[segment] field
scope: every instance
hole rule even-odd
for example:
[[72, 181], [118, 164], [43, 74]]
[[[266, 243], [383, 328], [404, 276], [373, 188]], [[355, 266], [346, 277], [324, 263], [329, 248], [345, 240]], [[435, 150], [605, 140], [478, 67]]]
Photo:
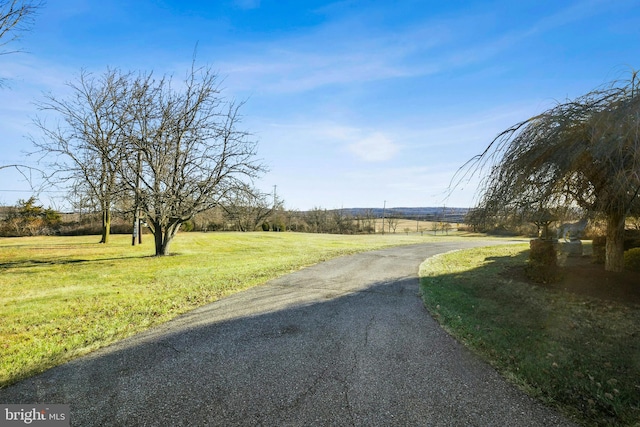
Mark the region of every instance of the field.
[[[463, 224], [437, 222], [405, 219], [398, 219], [395, 229], [395, 234], [412, 234], [419, 233], [425, 235], [440, 235], [455, 234], [458, 226]], [[382, 222], [379, 218], [375, 224], [376, 233], [382, 233]], [[389, 223], [385, 220], [385, 233], [389, 233]], [[442, 229], [444, 223], [448, 229], [446, 231]], [[391, 233], [394, 233], [393, 228], [391, 228]]]
[[172, 244], [173, 256], [155, 257], [151, 236], [147, 236], [142, 245], [131, 246], [130, 236], [114, 235], [112, 244], [100, 245], [96, 236], [72, 237], [33, 237], [0, 239], [0, 387], [4, 386], [168, 320], [180, 314], [234, 292], [263, 283], [270, 279], [335, 256], [395, 245], [425, 242], [434, 237], [400, 234], [349, 236], [291, 233], [180, 233]]

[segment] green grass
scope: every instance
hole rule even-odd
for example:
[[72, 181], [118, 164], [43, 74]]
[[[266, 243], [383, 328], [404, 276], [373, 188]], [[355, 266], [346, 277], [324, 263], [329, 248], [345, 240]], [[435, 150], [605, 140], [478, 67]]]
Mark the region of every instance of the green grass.
[[548, 405], [556, 407], [575, 420], [586, 425], [639, 426], [640, 420], [640, 308], [549, 290], [510, 279], [508, 274], [499, 274], [516, 265], [523, 265], [528, 257], [527, 245], [512, 245], [454, 252], [427, 260], [421, 267], [421, 291], [427, 308], [449, 333], [482, 356], [505, 377]]
[[76, 237], [37, 237], [0, 239], [0, 370], [0, 388], [168, 320], [180, 314], [230, 294], [265, 282], [270, 279], [335, 256], [400, 244], [419, 243], [438, 238], [402, 234], [379, 236], [348, 236], [288, 233], [180, 233], [172, 244], [173, 256], [154, 257], [152, 237], [146, 236], [143, 245], [132, 247], [130, 236], [112, 236], [113, 242], [107, 245], [98, 244], [96, 236]]

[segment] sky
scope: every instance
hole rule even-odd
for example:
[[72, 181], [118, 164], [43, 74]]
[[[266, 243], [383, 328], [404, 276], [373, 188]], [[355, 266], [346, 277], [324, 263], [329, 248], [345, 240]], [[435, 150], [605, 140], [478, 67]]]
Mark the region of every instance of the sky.
[[[246, 102], [241, 111], [243, 128], [258, 142], [258, 157], [270, 170], [254, 183], [263, 192], [276, 192], [288, 209], [367, 207], [416, 207], [431, 206], [470, 207], [477, 203], [479, 176], [451, 188], [452, 177], [467, 160], [482, 152], [499, 132], [536, 114], [640, 68], [640, 3], [636, 0], [484, 0], [480, 1], [374, 0], [368, 1], [262, 0], [46, 0], [30, 30], [3, 49], [22, 52], [0, 55], [0, 77], [6, 80], [0, 91], [0, 165], [18, 163], [37, 166], [30, 139], [39, 136], [32, 120], [41, 114], [34, 105], [47, 92], [64, 99], [70, 93], [67, 83], [76, 81], [82, 69], [99, 75], [110, 68], [184, 77], [195, 54], [197, 64], [209, 66], [218, 73], [225, 97]], [[32, 195], [30, 184], [14, 169], [0, 169], [0, 204], [11, 205]], [[62, 190], [52, 188], [37, 194], [41, 204], [64, 210], [67, 205]]]

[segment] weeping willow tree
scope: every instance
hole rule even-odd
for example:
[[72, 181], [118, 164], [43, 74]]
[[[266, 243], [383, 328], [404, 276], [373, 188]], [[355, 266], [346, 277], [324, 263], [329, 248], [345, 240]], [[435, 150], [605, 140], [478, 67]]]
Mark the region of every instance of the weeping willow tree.
[[533, 218], [539, 213], [563, 206], [577, 206], [592, 214], [598, 214], [606, 218], [606, 251], [605, 270], [622, 271], [624, 267], [623, 249], [625, 221], [627, 216], [640, 210], [640, 89], [637, 72], [633, 72], [629, 79], [615, 81], [573, 100], [567, 101], [511, 127], [500, 133], [483, 152], [467, 162], [459, 172], [461, 179], [489, 168], [489, 172], [481, 183], [478, 209], [484, 216]]

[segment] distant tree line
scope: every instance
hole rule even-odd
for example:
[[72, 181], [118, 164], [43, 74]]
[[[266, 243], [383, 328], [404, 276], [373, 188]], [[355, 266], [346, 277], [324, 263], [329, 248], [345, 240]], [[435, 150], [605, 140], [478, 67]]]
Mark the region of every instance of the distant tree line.
[[[332, 234], [356, 234], [425, 232], [433, 234], [448, 234], [453, 227], [450, 223], [434, 215], [427, 218], [405, 218], [397, 213], [383, 218], [372, 209], [359, 210], [354, 215], [350, 209], [330, 210], [318, 207], [306, 211], [290, 210], [284, 209], [284, 201], [269, 193], [264, 193], [255, 188], [240, 188], [231, 196], [213, 208], [200, 212], [181, 224], [180, 231], [190, 232], [237, 231], [243, 232], [264, 231], [281, 232], [285, 231]], [[59, 213], [52, 209], [39, 206], [35, 196], [26, 201], [21, 200], [14, 206], [0, 207], [0, 236], [67, 235], [99, 235], [102, 231], [102, 215], [100, 203], [91, 199], [90, 192], [83, 192], [76, 188], [68, 196], [68, 201], [73, 208], [71, 213]], [[130, 208], [134, 201], [122, 197], [112, 206], [111, 232], [117, 234], [132, 234], [134, 214]], [[414, 226], [398, 230], [398, 224], [404, 219], [432, 221], [429, 226]], [[142, 232], [151, 233], [143, 217]]]
[[[7, 237], [46, 235], [100, 235], [103, 230], [103, 215], [100, 204], [92, 200], [87, 193], [72, 192], [68, 199], [73, 208], [73, 212], [61, 213], [51, 208], [45, 208], [39, 204], [35, 196], [25, 200], [19, 200], [15, 206], [0, 206], [0, 236]], [[274, 199], [271, 194], [263, 193], [254, 188], [248, 188], [244, 193], [228, 200], [210, 209], [200, 212], [181, 224], [180, 231], [252, 231], [261, 230], [285, 231], [286, 227], [285, 222], [286, 214], [282, 207], [282, 200]], [[132, 234], [134, 214], [130, 208], [133, 201], [122, 197], [111, 207], [110, 234]], [[152, 233], [144, 216], [142, 222], [142, 232]]]

